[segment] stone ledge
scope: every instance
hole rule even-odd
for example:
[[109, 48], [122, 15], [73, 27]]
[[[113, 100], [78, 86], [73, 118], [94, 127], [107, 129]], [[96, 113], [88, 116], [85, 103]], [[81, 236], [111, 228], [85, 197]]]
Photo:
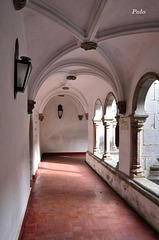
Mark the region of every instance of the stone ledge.
[[133, 180], [146, 190], [149, 191], [155, 195], [159, 197], [159, 186], [151, 181], [145, 178], [136, 178]]
[[[98, 163], [102, 165], [106, 168], [112, 173], [120, 179], [124, 181], [139, 192], [144, 196], [151, 200], [152, 201], [157, 205], [159, 206], [159, 189], [158, 185], [145, 178], [136, 178], [132, 179], [127, 175], [111, 165], [107, 162], [104, 161], [104, 162], [99, 158], [89, 151], [87, 151], [88, 156], [89, 155], [97, 161], [98, 161]], [[105, 178], [104, 181], [106, 181]]]

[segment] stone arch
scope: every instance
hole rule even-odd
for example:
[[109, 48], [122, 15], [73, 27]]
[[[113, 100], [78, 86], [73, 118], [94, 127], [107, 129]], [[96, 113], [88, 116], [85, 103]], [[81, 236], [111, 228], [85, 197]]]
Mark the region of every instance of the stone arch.
[[94, 117], [93, 121], [94, 131], [94, 154], [102, 158], [104, 150], [104, 131], [102, 119], [103, 117], [103, 109], [101, 100], [98, 98], [95, 103], [94, 110]]
[[132, 139], [131, 138], [132, 148], [132, 157], [131, 176], [134, 177], [144, 177], [145, 175], [143, 168], [144, 168], [144, 164], [142, 164], [142, 153], [144, 149], [142, 146], [143, 142], [143, 131], [146, 120], [149, 116], [146, 111], [145, 106], [146, 97], [149, 90], [153, 83], [158, 79], [159, 79], [159, 75], [153, 72], [149, 72], [145, 74], [144, 74], [139, 81], [136, 87], [134, 94], [132, 106], [131, 127], [132, 135], [131, 133]]
[[104, 114], [105, 113], [103, 120], [104, 128], [104, 132], [105, 138], [104, 136], [105, 141], [104, 146], [104, 160], [108, 160], [112, 159], [114, 161], [115, 165], [115, 166], [119, 159], [119, 151], [117, 147], [117, 143], [119, 142], [119, 138], [117, 140], [117, 136], [119, 137], [119, 130], [117, 114], [117, 102], [115, 97], [113, 93], [111, 91], [107, 96], [105, 102]]
[[112, 92], [110, 92], [107, 96], [105, 102], [104, 112], [105, 116], [112, 117], [113, 117], [113, 113], [112, 108], [114, 104], [114, 100], [116, 104], [116, 114], [117, 112], [117, 103], [116, 98]]
[[150, 87], [155, 80], [159, 79], [159, 75], [153, 72], [149, 72], [145, 74], [144, 74], [139, 81], [136, 87], [133, 99], [132, 110], [133, 114], [145, 114], [145, 107], [144, 109], [145, 100], [147, 93]]
[[102, 120], [101, 119], [103, 115], [103, 112], [102, 103], [100, 99], [98, 98], [95, 103], [94, 112], [94, 118], [98, 120]]

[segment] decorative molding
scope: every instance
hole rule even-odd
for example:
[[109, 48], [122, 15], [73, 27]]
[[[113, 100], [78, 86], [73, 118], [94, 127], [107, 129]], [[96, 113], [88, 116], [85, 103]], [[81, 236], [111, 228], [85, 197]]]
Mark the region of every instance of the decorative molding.
[[[87, 112], [88, 108], [88, 104], [87, 101], [82, 94], [78, 92], [74, 93], [73, 93], [70, 91], [62, 91], [64, 90], [57, 88], [59, 89], [54, 89], [47, 94], [47, 95], [42, 101], [40, 105], [39, 112], [43, 112], [44, 109], [46, 105], [49, 101], [49, 100], [55, 96], [58, 96], [60, 93], [60, 95], [69, 96], [74, 103], [77, 107], [77, 110], [79, 105], [80, 107], [80, 104], [83, 108], [82, 114], [83, 112]], [[82, 112], [78, 111], [79, 114]]]
[[39, 119], [41, 122], [42, 120], [43, 122], [44, 116], [41, 112], [39, 115]]
[[89, 41], [87, 42], [83, 42], [81, 45], [81, 49], [82, 47], [85, 51], [90, 50], [96, 50], [96, 49], [98, 46], [96, 42], [93, 42]]
[[88, 120], [88, 115], [89, 117], [88, 113], [85, 113], [86, 120]]
[[108, 6], [110, 2], [111, 1], [105, 0], [101, 0], [103, 1], [96, 0], [94, 4], [93, 8], [89, 17], [89, 20], [87, 26], [88, 26], [86, 32], [87, 39], [92, 40], [90, 39], [94, 39], [96, 35], [103, 17], [104, 13], [104, 12]]
[[69, 90], [69, 87], [67, 86], [63, 86], [62, 89], [65, 90]]
[[20, 10], [26, 6], [26, 0], [13, 0], [13, 5], [14, 3], [15, 10]]
[[140, 133], [143, 127], [147, 117], [149, 116], [147, 115], [134, 115], [130, 116], [131, 120], [131, 124], [132, 132], [131, 136], [132, 148], [132, 164], [130, 172], [130, 176], [133, 178], [140, 178], [144, 177], [144, 171], [141, 166], [141, 153], [140, 142], [141, 138]]
[[66, 54], [79, 48], [76, 43], [71, 43], [57, 51], [55, 55], [49, 59], [48, 60], [41, 68], [42, 70], [38, 72], [34, 75], [32, 75], [32, 79], [30, 80], [34, 79], [34, 83], [31, 85], [30, 85], [28, 93], [29, 93], [29, 98], [31, 99], [35, 99], [41, 85], [49, 76], [55, 72], [54, 67], [53, 69], [50, 73], [49, 68], [50, 70], [54, 66], [55, 62], [59, 60], [61, 58]]
[[120, 115], [121, 114], [125, 114], [126, 112], [126, 101], [119, 101], [118, 103], [117, 101], [117, 106], [119, 110]]
[[121, 76], [117, 67], [117, 65], [113, 58], [112, 54], [108, 48], [109, 47], [104, 47], [101, 45], [99, 45], [97, 49], [97, 50], [104, 58], [111, 69], [113, 73], [112, 75], [115, 83], [115, 86], [117, 86], [115, 90], [119, 92], [119, 97], [122, 98], [123, 98], [124, 95], [122, 86], [121, 81]]
[[64, 97], [66, 95], [62, 94], [58, 94], [58, 97]]
[[[60, 69], [77, 66], [82, 66], [89, 69], [76, 72], [78, 73], [78, 75], [85, 73], [88, 73], [101, 78], [112, 86], [113, 89], [114, 87], [114, 90], [117, 90], [117, 87], [114, 81], [114, 78], [110, 72], [102, 66], [93, 62], [88, 62], [75, 59], [71, 59], [71, 60], [64, 61], [56, 64], [54, 64], [54, 68], [48, 73], [50, 74], [43, 75], [43, 81], [48, 78], [48, 77], [54, 73], [56, 73], [60, 72], [59, 69]], [[49, 65], [48, 68], [49, 70]]]
[[[94, 64], [93, 62], [89, 63], [84, 61], [79, 61], [76, 59], [72, 59], [74, 60], [64, 61], [53, 65], [54, 61], [54, 60], [44, 67], [43, 71], [41, 71], [40, 75], [34, 76], [33, 75], [36, 84], [29, 88], [29, 98], [35, 98], [41, 84], [50, 76], [50, 75], [61, 72], [58, 70], [61, 69], [76, 66], [83, 66], [87, 68], [86, 70], [82, 70], [81, 72], [78, 72], [78, 75], [88, 73], [93, 74], [91, 75], [99, 77], [102, 79], [106, 82], [110, 84], [115, 91], [117, 91], [117, 86], [111, 73], [105, 69], [105, 68], [98, 64]], [[69, 50], [72, 51], [75, 49], [73, 48]], [[51, 71], [47, 69], [52, 69]], [[64, 53], [68, 53], [67, 51]], [[60, 55], [58, 56], [62, 56], [64, 55]], [[59, 57], [55, 58], [58, 59], [58, 58]]]
[[83, 115], [78, 115], [79, 120], [81, 121], [83, 119]]
[[28, 100], [28, 114], [32, 114], [33, 108], [34, 110], [34, 104], [35, 106], [36, 102], [32, 100]]
[[69, 80], [76, 80], [76, 76], [74, 75], [68, 75], [67, 78]]
[[141, 33], [158, 32], [159, 30], [159, 23], [157, 22], [150, 22], [150, 23], [132, 24], [128, 26], [117, 27], [117, 28], [112, 29], [104, 31], [97, 33], [96, 38], [99, 43], [109, 39], [115, 38], [117, 37], [129, 35]]
[[81, 41], [85, 40], [84, 39], [84, 35], [85, 35], [84, 31], [80, 28], [69, 18], [65, 16], [56, 8], [52, 6], [44, 1], [31, 0], [28, 4], [27, 6], [36, 11], [39, 12], [45, 16], [49, 17], [50, 18], [62, 26], [68, 31], [72, 33], [75, 37]]

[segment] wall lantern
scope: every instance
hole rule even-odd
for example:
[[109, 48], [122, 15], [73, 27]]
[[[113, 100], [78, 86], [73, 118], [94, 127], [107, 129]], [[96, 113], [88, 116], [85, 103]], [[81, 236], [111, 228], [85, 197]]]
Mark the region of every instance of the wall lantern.
[[21, 59], [18, 59], [19, 51], [19, 46], [18, 39], [16, 39], [15, 52], [15, 62], [14, 85], [14, 96], [16, 97], [17, 92], [24, 92], [27, 85], [28, 80], [32, 69], [32, 65], [30, 61], [31, 59], [28, 57], [22, 56]]
[[59, 119], [61, 119], [63, 114], [63, 107], [60, 103], [60, 105], [58, 105], [58, 115]]

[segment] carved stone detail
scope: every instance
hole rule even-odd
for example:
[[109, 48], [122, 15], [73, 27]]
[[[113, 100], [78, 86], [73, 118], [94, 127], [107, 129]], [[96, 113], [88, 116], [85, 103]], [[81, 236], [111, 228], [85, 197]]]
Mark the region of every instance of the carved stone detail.
[[145, 121], [148, 116], [149, 115], [136, 115], [131, 117], [132, 136], [132, 149], [133, 153], [132, 155], [133, 157], [132, 162], [132, 166], [131, 171], [130, 173], [132, 178], [139, 177], [144, 177], [144, 172], [140, 164], [140, 157], [141, 153], [140, 144], [140, 133], [144, 124]]
[[78, 115], [79, 120], [82, 120], [83, 116], [84, 115]]
[[103, 162], [105, 160], [111, 160], [110, 147], [109, 131], [111, 122], [111, 120], [107, 121], [108, 120], [103, 119], [104, 131], [104, 149], [103, 160], [102, 158]]
[[69, 80], [76, 80], [76, 76], [74, 75], [68, 75], [67, 78]]
[[88, 113], [85, 113], [86, 120], [88, 120]]
[[26, 0], [13, 0], [13, 5], [14, 3], [15, 10], [20, 10], [25, 7], [26, 3]]
[[102, 122], [98, 120], [94, 120], [93, 122], [94, 128], [94, 151], [93, 149], [94, 153], [95, 154], [99, 153], [100, 150], [99, 145], [99, 141], [100, 135], [99, 134], [99, 130], [101, 123]]
[[41, 112], [39, 115], [39, 119], [41, 122], [42, 120], [43, 122], [44, 116]]
[[87, 51], [88, 50], [96, 50], [97, 46], [98, 46], [97, 43], [93, 42], [89, 41], [91, 42], [84, 42], [81, 44], [81, 48], [82, 48]]
[[34, 104], [35, 106], [36, 102], [32, 100], [28, 100], [28, 114], [32, 114], [33, 108], [34, 110]]
[[117, 104], [118, 110], [119, 108], [119, 113], [121, 114], [125, 114], [126, 112], [126, 101], [119, 101]]
[[133, 165], [132, 169], [131, 170], [131, 177], [134, 178], [138, 178], [136, 177], [140, 178], [145, 177], [144, 172], [141, 166], [142, 165]]

